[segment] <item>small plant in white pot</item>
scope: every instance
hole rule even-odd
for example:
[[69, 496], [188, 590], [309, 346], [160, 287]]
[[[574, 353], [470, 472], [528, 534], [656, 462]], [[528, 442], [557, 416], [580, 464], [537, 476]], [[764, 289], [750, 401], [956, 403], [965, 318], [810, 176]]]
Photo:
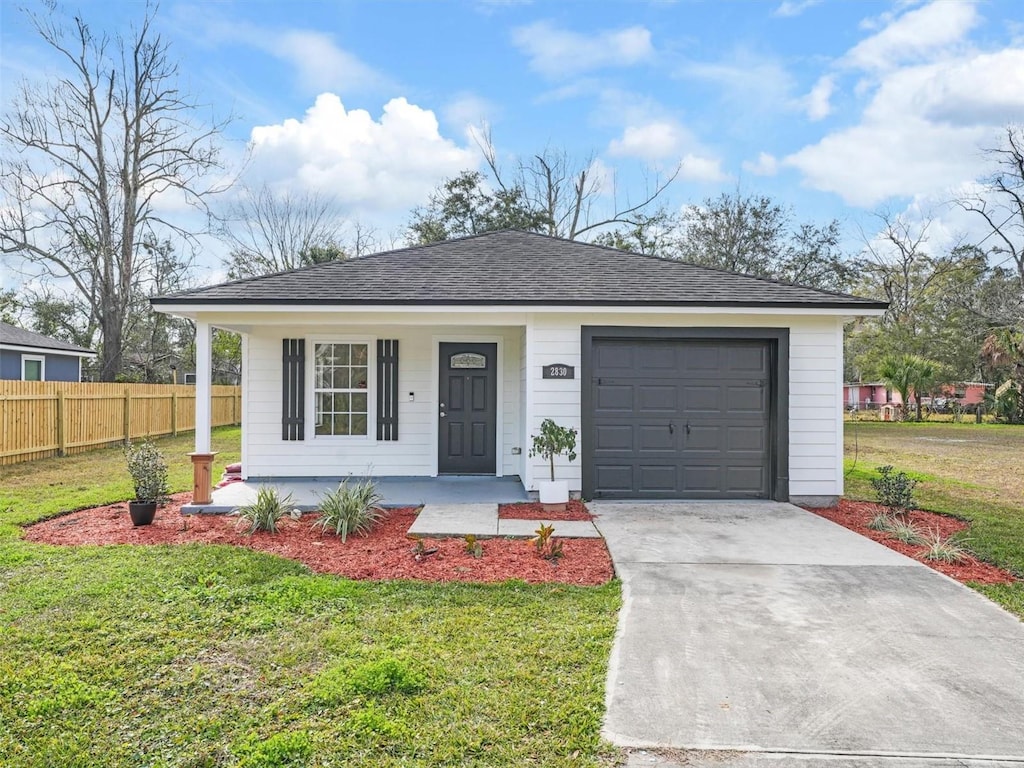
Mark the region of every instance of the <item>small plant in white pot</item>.
[[550, 419], [545, 419], [541, 425], [540, 434], [532, 436], [533, 445], [529, 453], [530, 458], [538, 456], [550, 463], [550, 481], [543, 480], [538, 482], [539, 501], [549, 509], [564, 508], [569, 499], [568, 480], [555, 480], [555, 457], [564, 454], [570, 463], [577, 458], [576, 450], [577, 430], [571, 427], [561, 427]]
[[133, 525], [140, 526], [152, 523], [158, 504], [166, 500], [168, 493], [168, 467], [163, 455], [151, 440], [147, 439], [137, 443], [130, 443], [124, 448], [128, 470], [131, 475], [136, 499], [129, 503], [129, 510]]

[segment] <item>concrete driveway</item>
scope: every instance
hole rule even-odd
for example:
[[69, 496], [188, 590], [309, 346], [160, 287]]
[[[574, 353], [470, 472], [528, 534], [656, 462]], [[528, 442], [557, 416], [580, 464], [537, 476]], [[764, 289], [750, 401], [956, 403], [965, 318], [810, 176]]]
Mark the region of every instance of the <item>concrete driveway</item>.
[[811, 755], [889, 756], [922, 760], [985, 758], [1009, 765], [1024, 761], [1024, 624], [982, 596], [914, 561], [792, 505], [772, 502], [591, 503], [624, 587], [624, 604], [610, 667], [604, 736], [622, 746], [754, 751]]

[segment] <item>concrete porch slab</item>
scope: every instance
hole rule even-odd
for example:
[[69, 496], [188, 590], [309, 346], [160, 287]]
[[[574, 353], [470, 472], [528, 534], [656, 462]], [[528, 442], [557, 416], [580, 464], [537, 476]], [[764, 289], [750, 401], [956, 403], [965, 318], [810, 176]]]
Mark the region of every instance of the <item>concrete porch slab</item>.
[[[487, 476], [446, 476], [434, 477], [389, 476], [372, 478], [384, 499], [384, 507], [422, 506], [428, 504], [490, 503], [495, 504], [526, 502], [529, 498], [518, 476], [499, 477]], [[213, 490], [212, 503], [204, 505], [187, 504], [181, 508], [184, 514], [206, 513], [223, 514], [254, 500], [259, 486], [266, 485], [277, 488], [283, 495], [291, 494], [294, 505], [304, 512], [315, 511], [323, 494], [337, 487], [345, 477], [330, 477], [299, 478], [277, 477], [253, 478]], [[364, 477], [352, 476], [347, 478], [350, 482], [361, 481]]]

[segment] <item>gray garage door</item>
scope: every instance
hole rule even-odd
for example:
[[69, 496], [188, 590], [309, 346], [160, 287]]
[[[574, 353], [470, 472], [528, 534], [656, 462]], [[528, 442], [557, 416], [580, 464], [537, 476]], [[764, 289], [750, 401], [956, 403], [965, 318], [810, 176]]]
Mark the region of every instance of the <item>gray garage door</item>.
[[592, 413], [589, 467], [594, 498], [768, 498], [770, 493], [770, 356], [768, 343], [759, 341], [625, 340], [594, 339], [592, 353]]

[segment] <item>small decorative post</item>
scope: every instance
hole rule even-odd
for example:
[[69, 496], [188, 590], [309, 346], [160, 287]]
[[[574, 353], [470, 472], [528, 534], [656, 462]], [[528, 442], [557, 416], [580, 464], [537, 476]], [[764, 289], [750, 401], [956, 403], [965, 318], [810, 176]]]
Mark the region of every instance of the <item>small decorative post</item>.
[[193, 494], [192, 503], [198, 505], [212, 503], [212, 464], [217, 452], [193, 452], [189, 454], [193, 465]]

